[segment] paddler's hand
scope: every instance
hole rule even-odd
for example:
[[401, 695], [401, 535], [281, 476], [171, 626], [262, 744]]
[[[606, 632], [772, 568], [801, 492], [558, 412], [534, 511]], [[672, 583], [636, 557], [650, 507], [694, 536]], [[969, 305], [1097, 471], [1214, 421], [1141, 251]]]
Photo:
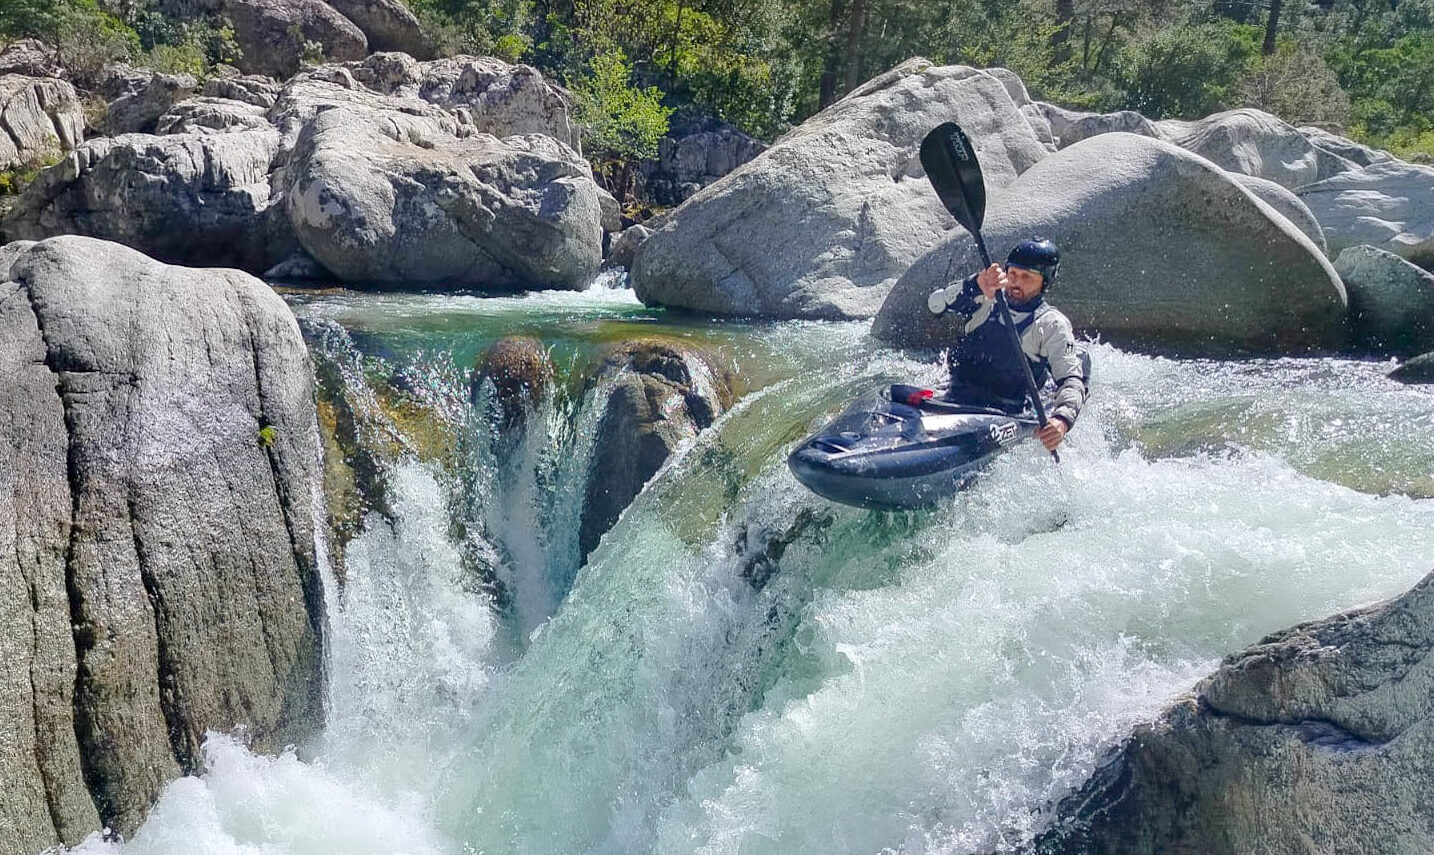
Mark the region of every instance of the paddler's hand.
[[1044, 427], [1039, 428], [1035, 435], [1043, 444], [1048, 451], [1055, 451], [1070, 428], [1061, 418], [1051, 418]]
[[996, 291], [1003, 289], [1007, 286], [1007, 279], [1004, 269], [998, 264], [992, 263], [989, 267], [979, 272], [976, 279], [979, 288], [987, 299], [993, 299]]

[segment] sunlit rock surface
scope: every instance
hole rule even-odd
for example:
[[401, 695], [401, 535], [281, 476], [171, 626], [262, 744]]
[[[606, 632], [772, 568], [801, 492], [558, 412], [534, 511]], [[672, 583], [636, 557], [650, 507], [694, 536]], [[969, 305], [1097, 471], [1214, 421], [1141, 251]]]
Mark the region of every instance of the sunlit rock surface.
[[959, 120], [979, 150], [988, 188], [994, 194], [1047, 154], [1001, 82], [985, 72], [963, 66], [935, 67], [923, 60], [911, 60], [861, 86], [780, 139], [769, 150], [697, 194], [669, 216], [637, 252], [633, 266], [633, 288], [644, 302], [728, 315], [756, 317], [850, 319], [871, 317], [904, 269], [955, 226], [932, 191], [919, 162], [918, 149], [923, 136], [942, 121]]
[[[1001, 256], [1020, 239], [1042, 234], [1062, 246], [1062, 269], [1051, 299], [1081, 330], [1100, 333], [1106, 340], [1156, 346], [1176, 351], [1281, 353], [1335, 348], [1342, 344], [1346, 302], [1343, 286], [1318, 246], [1280, 214], [1257, 199], [1212, 163], [1170, 144], [1134, 134], [1102, 134], [1049, 156], [996, 196], [988, 207], [984, 235], [992, 253]], [[981, 267], [972, 237], [962, 229], [907, 270], [873, 323], [874, 336], [905, 346], [942, 347], [954, 340], [960, 328], [953, 313], [933, 317], [925, 307], [928, 293]]]
[[1429, 769], [1434, 758], [1434, 578], [1430, 576], [1409, 592], [1389, 602], [1284, 630], [1231, 657], [1153, 723], [1139, 727], [1120, 752], [1084, 789], [1061, 803], [1057, 824], [1033, 849], [1043, 855], [1115, 853], [1263, 853], [1293, 855], [1314, 852], [1426, 852], [1434, 848], [1427, 810], [1434, 791]]
[[170, 779], [197, 769], [205, 732], [243, 727], [257, 749], [273, 751], [306, 738], [320, 724], [322, 593], [312, 514], [319, 474], [308, 358], [292, 313], [269, 288], [239, 271], [171, 268], [121, 246], [80, 236], [0, 249], [0, 436], [7, 451], [0, 463], [0, 773], [0, 853], [32, 853], [57, 843], [74, 844], [103, 825], [128, 835]]

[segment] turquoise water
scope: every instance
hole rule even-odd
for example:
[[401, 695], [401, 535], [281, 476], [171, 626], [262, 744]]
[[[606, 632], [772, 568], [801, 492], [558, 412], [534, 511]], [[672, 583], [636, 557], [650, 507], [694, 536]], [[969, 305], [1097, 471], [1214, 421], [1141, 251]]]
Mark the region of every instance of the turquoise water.
[[[860, 324], [742, 324], [665, 316], [619, 291], [492, 300], [334, 295], [296, 304], [299, 315], [341, 323], [360, 357], [418, 375], [459, 434], [481, 433], [481, 414], [463, 411], [467, 367], [488, 342], [515, 331], [540, 337], [573, 375], [608, 343], [637, 334], [688, 338], [728, 358], [749, 389], [729, 414], [677, 453], [580, 568], [570, 538], [594, 405], [594, 390], [551, 404], [515, 462], [468, 449], [464, 471], [400, 454], [388, 470], [393, 516], [374, 515], [346, 552], [345, 585], [330, 587], [330, 717], [321, 737], [283, 757], [252, 756], [231, 734], [210, 737], [206, 775], [174, 783], [131, 842], [89, 842], [82, 851], [260, 853], [951, 853], [1009, 851], [1043, 827], [1051, 803], [1082, 780], [1105, 751], [1238, 648], [1286, 625], [1399, 593], [1425, 574], [1434, 540], [1433, 453], [1419, 439], [1431, 425], [1431, 394], [1385, 381], [1381, 365], [1336, 360], [1215, 363], [1154, 359], [1095, 345], [1096, 392], [1056, 466], [1035, 448], [1016, 448], [959, 497], [934, 511], [888, 515], [835, 506], [802, 490], [782, 463], [790, 445], [857, 393], [892, 379], [938, 380], [933, 365], [873, 346]], [[465, 555], [489, 547], [512, 583], [531, 582], [526, 605], [494, 608]], [[500, 489], [484, 465], [532, 473]], [[454, 518], [468, 520], [469, 541], [455, 539]]]

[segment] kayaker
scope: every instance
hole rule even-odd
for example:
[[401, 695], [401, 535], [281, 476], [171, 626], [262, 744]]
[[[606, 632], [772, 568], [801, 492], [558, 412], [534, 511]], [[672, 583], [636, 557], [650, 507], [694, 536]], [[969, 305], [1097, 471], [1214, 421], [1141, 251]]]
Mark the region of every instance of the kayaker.
[[929, 295], [928, 309], [938, 315], [950, 310], [967, 317], [964, 334], [950, 351], [951, 382], [945, 400], [995, 408], [1014, 414], [1027, 408], [1027, 388], [1024, 373], [1013, 357], [1012, 342], [995, 309], [994, 296], [998, 290], [1005, 289], [1009, 308], [1038, 389], [1052, 378], [1056, 385], [1053, 403], [1048, 406], [1048, 424], [1036, 434], [1048, 450], [1055, 450], [1075, 422], [1088, 395], [1090, 367], [1088, 355], [1077, 345], [1069, 319], [1044, 300], [1056, 280], [1060, 262], [1059, 248], [1050, 240], [1038, 237], [1020, 242], [1008, 255], [1004, 269], [999, 263]]

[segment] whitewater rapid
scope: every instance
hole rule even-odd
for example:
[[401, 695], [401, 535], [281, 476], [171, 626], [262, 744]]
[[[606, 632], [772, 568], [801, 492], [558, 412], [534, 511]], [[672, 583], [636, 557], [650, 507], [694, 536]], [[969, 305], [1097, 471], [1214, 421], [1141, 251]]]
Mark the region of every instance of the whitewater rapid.
[[[721, 329], [723, 346], [765, 362], [775, 348], [789, 361], [657, 475], [579, 571], [565, 537], [572, 505], [535, 495], [538, 479], [514, 493], [464, 494], [439, 467], [408, 460], [392, 472], [393, 520], [375, 514], [347, 550], [344, 587], [329, 593], [329, 721], [316, 741], [277, 758], [250, 755], [238, 734], [210, 736], [204, 776], [174, 782], [130, 842], [92, 840], [75, 851], [142, 853], [733, 853], [1007, 852], [1039, 831], [1054, 801], [1085, 778], [1104, 753], [1231, 653], [1268, 632], [1402, 592], [1430, 569], [1434, 504], [1426, 497], [1434, 462], [1416, 438], [1432, 425], [1429, 393], [1384, 381], [1380, 365], [1330, 360], [1206, 363], [1149, 358], [1095, 345], [1095, 395], [1055, 466], [1033, 446], [1006, 455], [966, 493], [933, 512], [885, 515], [836, 506], [805, 493], [782, 465], [792, 443], [856, 392], [896, 378], [936, 379], [932, 367], [871, 347], [857, 325], [780, 325], [747, 332]], [[529, 558], [509, 581], [529, 585], [521, 607], [499, 612], [473, 578], [451, 533], [454, 515], [481, 518], [496, 538], [526, 526]], [[580, 430], [551, 429], [527, 453], [524, 471], [585, 456]], [[645, 324], [609, 294], [584, 317]], [[421, 313], [391, 322], [395, 336], [437, 322]], [[553, 419], [578, 424], [586, 411], [580, 401]], [[579, 472], [555, 479], [570, 496]]]

